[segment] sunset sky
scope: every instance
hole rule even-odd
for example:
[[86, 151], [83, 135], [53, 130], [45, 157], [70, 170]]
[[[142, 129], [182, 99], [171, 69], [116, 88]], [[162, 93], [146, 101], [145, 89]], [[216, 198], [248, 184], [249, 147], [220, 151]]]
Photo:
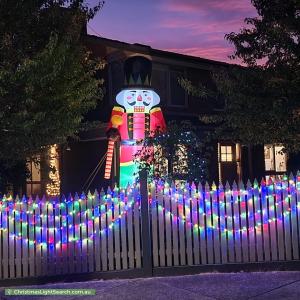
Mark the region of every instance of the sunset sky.
[[[249, 0], [106, 0], [103, 8], [93, 20], [88, 25], [88, 32], [91, 34], [130, 43], [139, 43], [148, 45], [153, 48], [175, 52], [195, 56], [229, 62], [228, 55], [232, 54], [233, 48], [224, 38], [224, 33], [237, 32], [243, 25], [243, 21], [245, 17], [252, 17], [256, 15], [256, 11]], [[89, 2], [92, 4], [96, 1], [92, 0]]]

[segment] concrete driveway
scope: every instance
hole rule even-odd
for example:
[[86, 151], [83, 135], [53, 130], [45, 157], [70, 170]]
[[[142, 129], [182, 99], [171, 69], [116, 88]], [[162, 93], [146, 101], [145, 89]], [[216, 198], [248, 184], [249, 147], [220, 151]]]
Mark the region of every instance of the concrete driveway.
[[238, 299], [272, 300], [283, 299], [300, 299], [300, 272], [255, 272], [251, 273], [216, 273], [171, 277], [163, 277], [122, 280], [102, 280], [83, 282], [64, 283], [48, 284], [36, 286], [27, 286], [23, 288], [72, 289], [96, 289], [96, 296], [30, 296], [4, 296], [4, 288], [0, 288], [0, 300], [27, 299], [31, 299], [56, 300], [61, 299], [65, 300], [82, 299], [114, 299], [119, 300], [126, 299], [135, 300], [161, 299], [165, 300], [178, 299], [183, 300], [196, 299], [200, 300], [225, 299], [231, 300]]

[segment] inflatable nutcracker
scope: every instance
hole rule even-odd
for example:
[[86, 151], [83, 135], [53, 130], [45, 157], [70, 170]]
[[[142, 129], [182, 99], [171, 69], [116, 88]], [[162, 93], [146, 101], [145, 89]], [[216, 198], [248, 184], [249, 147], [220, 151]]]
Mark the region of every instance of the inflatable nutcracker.
[[151, 77], [152, 65], [151, 61], [144, 57], [140, 56], [134, 56], [127, 59], [124, 64], [125, 82], [125, 86], [123, 90], [117, 94], [116, 101], [118, 105], [113, 108], [111, 117], [107, 132], [109, 141], [105, 174], [105, 178], [110, 178], [111, 163], [113, 154], [114, 144], [116, 140], [120, 139], [120, 187], [126, 187], [128, 183], [130, 184], [134, 182], [136, 178], [137, 166], [134, 162], [134, 156], [142, 146], [137, 145], [137, 141], [142, 140], [158, 129], [164, 131], [166, 127], [162, 112], [158, 105], [160, 101], [159, 95], [151, 88]]

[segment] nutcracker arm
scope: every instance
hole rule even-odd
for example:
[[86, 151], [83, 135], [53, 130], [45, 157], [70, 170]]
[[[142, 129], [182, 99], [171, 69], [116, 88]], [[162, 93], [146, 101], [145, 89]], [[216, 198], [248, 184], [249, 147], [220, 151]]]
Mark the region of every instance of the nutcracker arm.
[[112, 111], [112, 113], [110, 121], [108, 127], [106, 131], [106, 135], [108, 139], [112, 139], [117, 140], [120, 138], [119, 126], [123, 124], [123, 119], [124, 109], [123, 109], [120, 107], [114, 107]]

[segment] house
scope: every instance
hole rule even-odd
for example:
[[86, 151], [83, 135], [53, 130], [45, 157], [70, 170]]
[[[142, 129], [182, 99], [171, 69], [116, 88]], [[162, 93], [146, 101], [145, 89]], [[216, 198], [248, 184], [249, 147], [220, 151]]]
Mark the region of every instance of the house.
[[[28, 194], [48, 192], [54, 194], [59, 191], [66, 193], [98, 188], [110, 184], [104, 180], [104, 165], [98, 168], [107, 150], [107, 140], [105, 132], [115, 100], [116, 94], [122, 89], [124, 77], [123, 70], [123, 63], [126, 58], [136, 55], [142, 55], [152, 60], [152, 86], [160, 96], [161, 100], [160, 104], [166, 120], [189, 120], [197, 127], [199, 132], [203, 130], [215, 130], [212, 125], [208, 126], [200, 122], [198, 115], [222, 113], [223, 105], [222, 100], [208, 99], [211, 101], [205, 101], [188, 95], [186, 91], [178, 85], [178, 77], [184, 77], [189, 79], [195, 84], [200, 82], [208, 87], [213, 88], [213, 82], [211, 78], [211, 68], [227, 68], [228, 64], [216, 61], [154, 49], [147, 45], [131, 44], [90, 35], [86, 35], [85, 44], [95, 57], [102, 57], [106, 60], [107, 64], [101, 76], [105, 81], [105, 96], [102, 102], [86, 117], [90, 120], [97, 120], [102, 122], [98, 129], [89, 131], [81, 135], [79, 141], [71, 141], [66, 149], [56, 146], [52, 146], [51, 151], [55, 154], [52, 163], [58, 171], [51, 175], [54, 183], [50, 184], [45, 183], [39, 171], [31, 163], [32, 178], [27, 181], [26, 188]], [[300, 160], [298, 156], [288, 158], [286, 154], [282, 153], [280, 145], [263, 145], [259, 146], [243, 145], [229, 141], [220, 140], [214, 143], [209, 166], [210, 174], [209, 181], [219, 182], [244, 180], [257, 178], [259, 181], [262, 176], [280, 175], [289, 170], [295, 171], [300, 164]], [[113, 180], [118, 176], [117, 159], [116, 154], [113, 169]]]

